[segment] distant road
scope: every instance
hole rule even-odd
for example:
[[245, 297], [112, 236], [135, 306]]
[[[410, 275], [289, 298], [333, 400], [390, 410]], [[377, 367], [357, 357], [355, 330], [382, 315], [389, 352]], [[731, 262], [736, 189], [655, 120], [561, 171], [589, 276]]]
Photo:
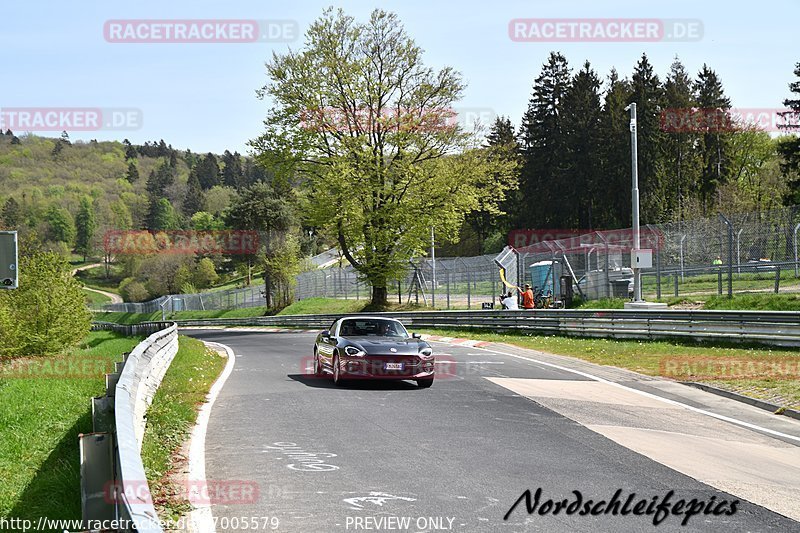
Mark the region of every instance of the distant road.
[[[441, 375], [430, 389], [420, 389], [408, 382], [360, 382], [341, 387], [309, 375], [314, 334], [278, 333], [183, 329], [181, 333], [231, 346], [237, 362], [213, 408], [206, 438], [206, 477], [216, 483], [252, 483], [259, 487], [255, 501], [227, 501], [211, 506], [219, 531], [234, 531], [221, 525], [246, 517], [277, 518], [280, 532], [402, 531], [407, 532], [637, 531], [800, 532], [800, 524], [787, 516], [800, 517], [800, 448], [796, 444], [640, 394], [671, 398], [699, 409], [719, 409], [754, 424], [769, 424], [776, 416], [665, 380], [649, 378], [614, 368], [574, 362], [584, 375], [551, 362], [557, 357], [509, 347], [484, 349], [433, 343], [440, 361], [453, 371], [448, 380]], [[682, 526], [680, 516], [668, 515], [656, 529], [651, 515], [553, 513], [548, 500], [575, 502], [577, 490], [584, 500], [610, 500], [619, 489], [623, 503], [634, 493], [633, 502], [664, 498], [672, 490], [671, 503], [683, 500], [719, 505], [720, 514], [699, 513]], [[523, 500], [505, 521], [504, 516], [527, 489], [534, 493], [541, 487], [540, 509], [529, 515]], [[774, 421], [778, 430], [800, 435], [800, 425], [788, 419]], [[734, 515], [721, 513], [734, 500], [739, 500]]]
[[[90, 291], [101, 294], [111, 299], [111, 304], [118, 303], [123, 303], [123, 300], [120, 295], [110, 292], [94, 288], [88, 287], [84, 285], [84, 289]], [[85, 265], [72, 270], [72, 275], [75, 276], [77, 272], [91, 268], [105, 265], [102, 263], [95, 263], [93, 264]]]

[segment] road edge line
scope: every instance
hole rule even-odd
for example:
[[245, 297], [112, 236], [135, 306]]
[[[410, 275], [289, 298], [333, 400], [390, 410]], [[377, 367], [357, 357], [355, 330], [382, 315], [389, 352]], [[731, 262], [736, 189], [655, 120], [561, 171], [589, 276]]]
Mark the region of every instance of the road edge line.
[[[235, 354], [229, 346], [215, 342], [202, 341], [208, 348], [220, 347], [225, 350], [228, 359], [222, 372], [210, 389], [205, 401], [199, 409], [195, 425], [191, 432], [188, 463], [188, 478], [199, 486], [203, 486], [206, 482], [205, 461], [205, 443], [208, 423], [213, 406], [218, 396], [235, 366]], [[210, 502], [192, 503], [193, 507], [188, 516], [187, 529], [193, 533], [216, 533]]]
[[784, 433], [747, 422], [688, 405], [678, 401], [666, 398], [630, 387], [581, 371], [535, 359], [534, 358], [500, 351], [491, 348], [479, 347], [472, 347], [472, 349], [482, 350], [497, 354], [524, 360], [568, 372], [632, 392], [648, 398], [654, 399], [714, 418], [756, 431], [759, 431], [774, 436], [779, 437], [793, 441], [796, 445], [800, 445], [800, 437]]

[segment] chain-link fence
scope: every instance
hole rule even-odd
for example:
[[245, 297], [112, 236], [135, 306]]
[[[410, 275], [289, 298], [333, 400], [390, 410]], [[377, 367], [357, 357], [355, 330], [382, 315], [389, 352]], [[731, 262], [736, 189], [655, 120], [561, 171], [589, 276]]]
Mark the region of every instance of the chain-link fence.
[[237, 289], [232, 289], [189, 294], [176, 294], [166, 295], [150, 301], [138, 303], [120, 303], [103, 305], [102, 310], [115, 312], [138, 313], [146, 313], [163, 312], [167, 314], [179, 311], [203, 311], [265, 306], [264, 284]]
[[[401, 304], [412, 303], [446, 309], [474, 309], [490, 304], [498, 305], [498, 295], [508, 290], [499, 274], [502, 265], [508, 285], [518, 286], [529, 283], [559, 302], [568, 291], [585, 300], [631, 297], [633, 289], [633, 273], [629, 258], [634, 239], [632, 229], [576, 232], [568, 238], [538, 242], [507, 253], [458, 258], [418, 258], [411, 262], [404, 276], [391, 282], [388, 288], [389, 300]], [[652, 250], [652, 267], [642, 269], [643, 296], [648, 299], [678, 296], [691, 297], [745, 291], [799, 291], [797, 254], [800, 225], [800, 205], [773, 211], [722, 216], [658, 225], [644, 225], [640, 231], [641, 248]], [[233, 290], [165, 296], [151, 302], [106, 305], [103, 309], [130, 312], [213, 310], [266, 305], [262, 285]], [[302, 273], [296, 278], [295, 299], [300, 300], [312, 297], [363, 300], [371, 299], [371, 288], [347, 262], [333, 261], [334, 265]]]

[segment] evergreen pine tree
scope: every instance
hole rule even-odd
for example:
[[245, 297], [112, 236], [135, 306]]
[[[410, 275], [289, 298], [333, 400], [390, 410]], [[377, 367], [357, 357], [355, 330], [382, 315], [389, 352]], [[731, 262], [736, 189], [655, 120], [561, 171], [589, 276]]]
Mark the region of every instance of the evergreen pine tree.
[[129, 183], [133, 183], [137, 181], [140, 177], [137, 165], [133, 161], [129, 162], [129, 163], [126, 175], [126, 178]]
[[87, 256], [91, 253], [93, 246], [93, 240], [97, 226], [94, 208], [90, 198], [86, 197], [81, 199], [79, 210], [75, 218], [76, 234], [76, 243], [75, 247], [76, 251], [82, 255], [85, 263]]
[[605, 95], [601, 118], [601, 128], [603, 135], [603, 141], [601, 147], [601, 173], [603, 177], [603, 185], [596, 204], [606, 206], [602, 220], [598, 225], [604, 227], [629, 227], [631, 223], [631, 164], [629, 120], [625, 108], [631, 96], [630, 83], [627, 79], [620, 79], [616, 70], [612, 69], [607, 81], [608, 87]]
[[722, 84], [716, 73], [704, 64], [698, 75], [695, 85], [697, 104], [705, 119], [700, 141], [700, 148], [702, 168], [699, 185], [701, 203], [705, 214], [714, 206], [716, 194], [719, 187], [727, 181], [730, 173], [729, 157], [731, 130], [728, 115], [731, 105], [729, 98], [725, 96]]
[[628, 103], [637, 103], [638, 174], [641, 203], [641, 223], [656, 223], [666, 220], [668, 215], [668, 206], [664, 181], [664, 158], [663, 154], [665, 133], [661, 130], [661, 112], [663, 108], [663, 92], [660, 81], [645, 53], [635, 67], [631, 80], [631, 95]]
[[15, 199], [14, 197], [10, 197], [4, 202], [2, 213], [2, 219], [5, 226], [12, 228], [18, 226], [21, 221], [21, 211], [19, 203]]
[[[778, 126], [785, 131], [797, 133], [800, 129], [800, 61], [795, 66], [794, 74], [798, 79], [789, 84], [790, 91], [794, 96], [784, 100], [783, 105], [789, 108], [790, 112], [781, 113], [784, 123]], [[779, 151], [783, 158], [782, 171], [787, 175], [793, 172], [796, 177], [800, 172], [800, 136], [796, 136], [784, 138], [779, 145]], [[790, 188], [787, 198], [791, 202], [800, 203], [800, 179], [796, 179], [789, 183]]]
[[601, 148], [602, 147], [600, 81], [587, 60], [580, 71], [574, 76], [570, 85], [565, 92], [563, 125], [565, 138], [565, 153], [563, 154], [569, 186], [561, 190], [561, 203], [565, 227], [573, 227], [590, 230], [600, 222], [596, 210], [605, 208], [596, 199], [602, 187], [601, 162]]
[[216, 157], [211, 153], [207, 153], [200, 161], [195, 168], [196, 168], [198, 179], [203, 190], [207, 190], [215, 186], [220, 184], [220, 169]]
[[205, 196], [196, 173], [192, 171], [189, 176], [187, 184], [187, 189], [183, 204], [183, 212], [187, 217], [191, 217], [195, 213], [204, 210], [205, 202]]
[[691, 78], [676, 55], [664, 83], [664, 96], [665, 108], [662, 112], [662, 129], [665, 133], [664, 143], [665, 161], [665, 185], [667, 204], [673, 219], [684, 220], [687, 202], [696, 194], [700, 170], [700, 164], [696, 148], [699, 136], [691, 130], [686, 119], [697, 105]]
[[521, 206], [516, 215], [518, 227], [543, 228], [563, 227], [562, 206], [559, 197], [570, 187], [563, 158], [566, 149], [563, 128], [563, 102], [565, 93], [570, 83], [570, 71], [566, 58], [558, 52], [552, 52], [533, 85], [533, 93], [521, 123], [520, 132], [523, 160], [520, 182]]

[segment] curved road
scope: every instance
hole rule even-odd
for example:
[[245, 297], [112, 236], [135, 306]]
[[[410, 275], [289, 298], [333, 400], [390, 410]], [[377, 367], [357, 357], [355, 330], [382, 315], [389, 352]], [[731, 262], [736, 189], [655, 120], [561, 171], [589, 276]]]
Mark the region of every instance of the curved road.
[[[84, 284], [83, 288], [86, 290], [101, 294], [109, 298], [111, 304], [119, 303], [123, 303], [122, 297], [118, 294], [94, 288], [89, 287]], [[75, 276], [77, 272], [91, 268], [105, 265], [102, 263], [93, 263], [95, 264], [90, 264], [79, 267], [72, 270], [72, 275]]]
[[[308, 374], [314, 334], [184, 330], [186, 334], [229, 345], [236, 355], [236, 367], [214, 405], [206, 439], [206, 475], [213, 483], [257, 486], [255, 497], [237, 497], [235, 491], [211, 507], [219, 531], [243, 531], [241, 519], [256, 517], [260, 526], [287, 532], [401, 531], [652, 531], [656, 507], [671, 492], [669, 504], [685, 500], [678, 514], [663, 515], [657, 531], [800, 531], [797, 514], [800, 504], [800, 448], [790, 435], [800, 435], [800, 425], [793, 421], [771, 421], [771, 415], [666, 381], [649, 379], [625, 371], [575, 362], [578, 374], [555, 363], [569, 360], [513, 349], [503, 351], [434, 343], [442, 374], [430, 389], [418, 389], [411, 383], [356, 382], [343, 389]], [[772, 436], [706, 415], [704, 409], [736, 415], [747, 424], [769, 423], [780, 435]], [[528, 515], [524, 499], [508, 513], [528, 488], [533, 506], [537, 489], [541, 489], [537, 507]], [[655, 395], [686, 403], [689, 408], [660, 401]], [[694, 504], [697, 514], [685, 519], [688, 506]]]

